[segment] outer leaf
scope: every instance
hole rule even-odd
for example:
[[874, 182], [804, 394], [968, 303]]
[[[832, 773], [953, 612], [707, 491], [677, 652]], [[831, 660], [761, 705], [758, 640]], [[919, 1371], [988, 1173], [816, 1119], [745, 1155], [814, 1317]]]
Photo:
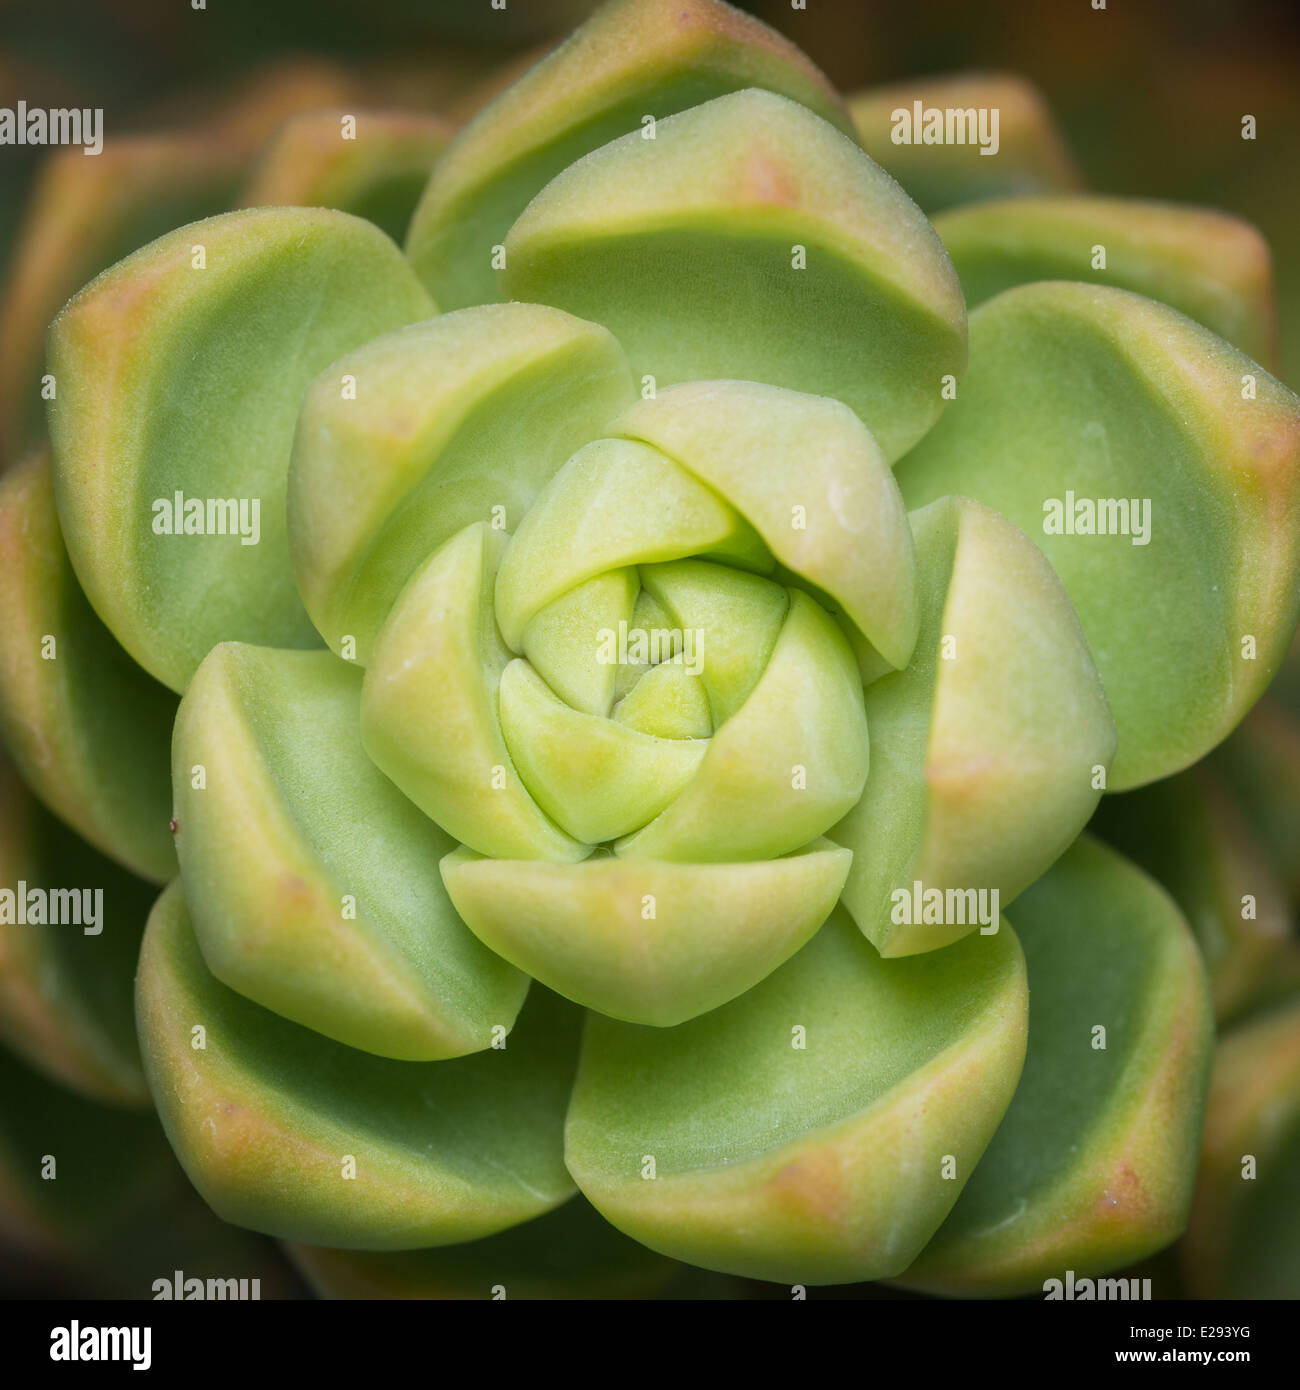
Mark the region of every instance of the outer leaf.
[[50, 808], [105, 853], [145, 877], [161, 882], [175, 872], [175, 853], [168, 827], [172, 805], [167, 756], [176, 697], [149, 677], [126, 654], [93, 612], [73, 574], [59, 527], [48, 451], [41, 451], [11, 471], [0, 484], [0, 714], [0, 729], [26, 781]]
[[1189, 1205], [1214, 1032], [1204, 970], [1186, 922], [1160, 887], [1112, 851], [1086, 835], [1019, 900], [1014, 915], [1027, 962], [1031, 1004], [1028, 1048], [1023, 1075], [1007, 1114], [950, 1216], [901, 1282], [931, 1292], [1011, 1296], [1044, 1289], [1049, 1278], [1088, 1277], [1113, 1271], [1166, 1245], [1182, 1231]]
[[[1120, 736], [1110, 789], [1126, 789], [1179, 771], [1226, 736], [1259, 696], [1283, 657], [1300, 609], [1300, 400], [1242, 355], [1171, 309], [1117, 289], [1044, 282], [1005, 292], [972, 315], [971, 370], [954, 404], [898, 472], [905, 499], [917, 507], [949, 492], [966, 492], [1002, 512], [1034, 538], [1060, 574], [1094, 653]], [[1111, 534], [1047, 534], [1045, 527], [1082, 498], [1117, 505], [1100, 513]], [[1117, 499], [1129, 503], [1129, 534], [1114, 534], [1124, 520]], [[1147, 543], [1139, 543], [1143, 503], [1149, 503]]]
[[[90, 848], [36, 804], [0, 756], [0, 887], [7, 896], [0, 904], [0, 1037], [43, 1075], [90, 1098], [114, 1106], [138, 1107], [148, 1103], [131, 1012], [132, 983], [140, 939], [154, 890]], [[47, 920], [55, 906], [72, 920], [31, 922], [32, 913], [17, 910], [20, 894], [26, 904], [35, 889], [47, 904]], [[83, 909], [88, 905], [96, 918], [89, 935]], [[85, 892], [102, 894], [97, 915], [93, 895], [87, 902]]]
[[1217, 1049], [1208, 1104], [1203, 1145], [1189, 1229], [1182, 1247], [1181, 1269], [1195, 1298], [1300, 1298], [1300, 1044], [1300, 999], [1293, 1000], [1230, 1034]]
[[[734, 1002], [672, 1030], [653, 1030], [590, 1015], [566, 1131], [566, 1160], [584, 1193], [612, 1223], [653, 1249], [708, 1267], [782, 1282], [825, 1283], [878, 1278], [902, 1272], [947, 1213], [1010, 1101], [1023, 1056], [1027, 1014], [1023, 959], [1010, 929], [906, 961], [882, 961], [843, 913], [836, 913], [809, 945], [781, 969]], [[943, 1178], [945, 1154], [956, 1164], [956, 1181]]]
[[137, 985], [137, 1013], [150, 1087], [171, 1143], [195, 1186], [222, 1218], [281, 1237], [348, 1248], [407, 1249], [478, 1239], [542, 1213], [561, 1203], [572, 1190], [561, 1163], [561, 1123], [573, 1069], [576, 1012], [537, 989], [507, 1047], [452, 1061], [425, 1063], [392, 1062], [335, 1044], [253, 1004], [220, 984], [202, 963], [177, 881], [160, 897], [146, 932]]
[[844, 900], [864, 933], [886, 957], [943, 947], [979, 925], [975, 911], [943, 912], [939, 921], [916, 920], [925, 892], [998, 893], [1003, 907], [1042, 873], [1076, 837], [1099, 800], [1100, 776], [1115, 752], [1114, 730], [1095, 667], [1061, 584], [1034, 545], [1004, 518], [967, 499], [947, 498], [913, 514], [921, 592], [921, 632], [912, 664], [867, 686], [865, 700], [875, 762], [862, 799], [828, 835], [855, 852]]
[[552, 1212], [496, 1236], [463, 1245], [423, 1251], [380, 1253], [335, 1250], [317, 1246], [291, 1246], [288, 1251], [320, 1296], [336, 1299], [597, 1299], [654, 1297], [679, 1273], [681, 1268], [620, 1235], [579, 1195]]
[[463, 848], [442, 861], [442, 873], [460, 915], [487, 945], [566, 997], [628, 1022], [672, 1026], [723, 1004], [758, 983], [805, 944], [830, 913], [842, 889], [850, 855], [823, 840], [792, 856], [750, 863], [688, 864], [596, 857], [579, 864], [484, 859]]
[[[1021, 194], [1044, 194], [1077, 187], [1081, 178], [1039, 89], [1015, 73], [990, 73], [918, 78], [883, 88], [873, 88], [849, 98], [849, 108], [864, 149], [930, 214], [957, 204]], [[926, 112], [959, 112], [953, 134], [965, 136], [963, 143], [924, 143]], [[985, 130], [985, 144], [979, 144], [979, 110], [997, 112], [996, 149], [991, 126]], [[922, 105], [923, 121], [919, 129], [914, 116], [917, 101]], [[967, 125], [969, 111], [976, 124]]]
[[1105, 798], [1091, 827], [1127, 854], [1173, 895], [1195, 934], [1209, 970], [1217, 1020], [1222, 1023], [1242, 1013], [1270, 990], [1288, 947], [1289, 927], [1286, 895], [1271, 864], [1252, 833], [1245, 816], [1210, 765], [1200, 764], [1184, 773], [1130, 794]]
[[[74, 298], [50, 328], [50, 364], [60, 387], [50, 413], [60, 517], [74, 567], [95, 609], [130, 653], [161, 681], [180, 691], [207, 651], [219, 641], [233, 639], [305, 647], [315, 640], [289, 569], [283, 498], [293, 427], [303, 387], [329, 362], [360, 341], [431, 312], [432, 306], [391, 242], [370, 224], [338, 212], [303, 209], [271, 209], [228, 214], [172, 232], [113, 267]], [[178, 491], [191, 499], [239, 499], [260, 504], [260, 536], [255, 545], [233, 534], [160, 534], [158, 502], [169, 503]]]
[[[439, 545], [474, 521], [514, 529], [548, 479], [630, 401], [633, 388], [622, 351], [605, 329], [542, 306], [513, 304], [455, 312], [380, 338], [329, 368], [308, 388], [295, 438], [288, 504], [292, 556], [299, 589], [316, 626], [336, 652], [350, 635], [363, 664], [405, 582]], [[355, 399], [346, 399], [340, 384], [345, 375], [356, 381]]]
[[[1018, 284], [1040, 280], [1078, 280], [1130, 290], [1163, 302], [1196, 320], [1255, 360], [1272, 365], [1277, 355], [1271, 260], [1267, 244], [1254, 225], [1213, 210], [1142, 200], [1076, 196], [1021, 198], [982, 203], [947, 213], [934, 222], [961, 280], [969, 309]], [[1104, 268], [1095, 267], [1099, 247], [1105, 256]]]
[[281, 1015], [356, 1048], [410, 1061], [460, 1056], [492, 1045], [495, 1028], [509, 1029], [523, 1002], [529, 981], [477, 943], [456, 915], [441, 884], [437, 861], [455, 846], [367, 758], [360, 737], [361, 672], [325, 652], [278, 652], [231, 643], [214, 648], [190, 684], [177, 721], [174, 755], [178, 847], [196, 936], [208, 967], [227, 985]]
[[[239, 206], [321, 206], [348, 212], [373, 222], [395, 240], [401, 240], [430, 171], [452, 134], [450, 125], [438, 117], [409, 111], [359, 110], [306, 111], [285, 122], [261, 152], [258, 163], [239, 194]], [[345, 134], [344, 120], [355, 122]]]
[[51, 150], [39, 171], [24, 212], [0, 301], [0, 378], [6, 385], [0, 400], [0, 469], [44, 435], [45, 409], [40, 390], [47, 327], [64, 303], [92, 277], [147, 242], [181, 224], [222, 211], [233, 194], [245, 164], [268, 133], [290, 112], [345, 101], [352, 85], [342, 70], [321, 62], [292, 60], [268, 66], [216, 110], [206, 101], [198, 125], [174, 132], [122, 135], [111, 124], [100, 153], [88, 159], [76, 146]]
[[768, 27], [716, 0], [617, 0], [604, 6], [562, 45], [506, 89], [460, 134], [436, 169], [413, 220], [406, 247], [415, 267], [440, 302], [451, 309], [499, 298], [492, 262], [493, 250], [534, 195], [561, 170], [611, 139], [642, 128], [646, 115], [656, 121], [723, 94], [749, 87], [767, 88], [804, 104], [849, 134], [853, 127], [832, 87], [800, 51]]
[[955, 275], [930, 225], [897, 185], [844, 134], [802, 106], [768, 92], [750, 90], [727, 95], [660, 122], [653, 142], [636, 133], [617, 139], [557, 176], [529, 205], [506, 237], [503, 288], [511, 297], [550, 303], [606, 324], [625, 346], [636, 377], [652, 376], [657, 385], [722, 378], [757, 381], [836, 398], [853, 408], [892, 462], [925, 433], [939, 413], [944, 375], [960, 375], [965, 363], [964, 306]]

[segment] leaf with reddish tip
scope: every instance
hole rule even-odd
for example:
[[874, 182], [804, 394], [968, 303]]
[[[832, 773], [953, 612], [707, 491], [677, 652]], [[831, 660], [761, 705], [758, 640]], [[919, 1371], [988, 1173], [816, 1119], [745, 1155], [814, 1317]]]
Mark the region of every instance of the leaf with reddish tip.
[[231, 643], [215, 648], [195, 674], [178, 714], [173, 757], [178, 849], [194, 931], [207, 965], [225, 984], [286, 1018], [364, 1051], [415, 1061], [454, 1057], [488, 1047], [515, 1023], [529, 980], [479, 944], [456, 915], [442, 885], [437, 862], [455, 847], [369, 760], [360, 741], [361, 672], [327, 652], [275, 651]]
[[25, 780], [49, 807], [100, 850], [144, 877], [163, 882], [177, 870], [170, 830], [171, 798], [168, 753], [177, 697], [138, 668], [98, 619], [77, 583], [60, 532], [48, 451], [41, 451], [10, 471], [0, 483], [0, 714], [0, 729]]
[[613, 139], [705, 101], [747, 87], [767, 88], [801, 103], [850, 134], [853, 125], [830, 84], [799, 50], [767, 26], [716, 0], [618, 0], [604, 6], [566, 42], [498, 95], [455, 140], [431, 179], [412, 224], [406, 248], [417, 270], [440, 303], [451, 309], [500, 299], [493, 267], [493, 252], [533, 196], [563, 169]]
[[[1015, 285], [1042, 280], [1075, 280], [1127, 289], [1165, 303], [1199, 322], [1254, 360], [1273, 366], [1277, 356], [1271, 261], [1267, 243], [1255, 227], [1236, 217], [1207, 209], [1144, 200], [1072, 195], [987, 202], [949, 212], [934, 222], [960, 277], [969, 310]], [[1099, 248], [1106, 262], [1097, 268]]]
[[320, 61], [295, 59], [268, 65], [216, 108], [206, 99], [196, 122], [176, 131], [120, 135], [110, 124], [101, 151], [89, 159], [78, 147], [50, 150], [28, 199], [0, 301], [0, 378], [7, 386], [0, 398], [0, 470], [44, 432], [44, 405], [39, 389], [48, 325], [65, 302], [92, 277], [151, 240], [184, 223], [221, 212], [229, 203], [247, 161], [276, 124], [290, 113], [346, 100], [352, 84], [342, 69]]
[[1026, 957], [1031, 1004], [1028, 1048], [1020, 1083], [1001, 1126], [944, 1224], [900, 1282], [923, 1291], [1005, 1297], [1044, 1289], [1046, 1279], [1106, 1274], [1165, 1246], [1179, 1234], [1187, 1217], [1213, 1039], [1213, 1024], [1204, 969], [1192, 935], [1175, 905], [1152, 879], [1087, 835], [1020, 898], [1012, 914]]
[[569, 1198], [573, 1188], [562, 1162], [562, 1118], [572, 1079], [579, 1011], [536, 987], [505, 1047], [446, 1062], [397, 1062], [347, 1048], [264, 1010], [221, 984], [203, 964], [177, 880], [160, 897], [146, 931], [137, 981], [137, 1019], [150, 1088], [170, 1141], [195, 1186], [222, 1219], [295, 1241], [377, 1250], [416, 1249], [477, 1239], [540, 1215]]
[[653, 142], [634, 133], [611, 142], [554, 178], [525, 209], [505, 240], [504, 290], [510, 297], [549, 303], [605, 324], [626, 348], [635, 377], [652, 377], [657, 388], [685, 381], [731, 379], [761, 382], [839, 399], [856, 413], [892, 462], [932, 426], [943, 404], [944, 376], [959, 376], [965, 365], [965, 310], [956, 275], [932, 228], [905, 194], [852, 140], [806, 107], [756, 88], [724, 96], [660, 122]]
[[566, 1160], [584, 1194], [615, 1226], [657, 1251], [704, 1267], [785, 1283], [829, 1283], [889, 1277], [909, 1265], [952, 1206], [1012, 1098], [1023, 1055], [1027, 1013], [1023, 958], [1010, 928], [904, 961], [884, 961], [839, 911], [797, 956], [742, 997], [674, 1029], [652, 1029], [589, 1014], [566, 1132]]
[[[93, 1100], [115, 1106], [138, 1107], [148, 1103], [132, 1015], [132, 985], [140, 939], [155, 889], [101, 856], [36, 804], [0, 755], [0, 929], [0, 1037], [46, 1077]], [[31, 921], [37, 904], [46, 920]]]
[[[855, 853], [843, 900], [864, 933], [885, 956], [901, 956], [946, 945], [978, 927], [980, 894], [997, 892], [1003, 908], [1057, 858], [1082, 829], [1099, 800], [1101, 776], [1115, 753], [1115, 732], [1093, 661], [1061, 583], [1031, 541], [1001, 516], [965, 498], [946, 498], [913, 515], [921, 599], [921, 631], [912, 663], [867, 685], [864, 698], [874, 764], [863, 796], [828, 836]], [[944, 910], [927, 906], [927, 894], [943, 894]]]
[[[358, 343], [431, 312], [433, 308], [393, 244], [373, 225], [339, 212], [311, 209], [264, 209], [224, 215], [171, 232], [103, 274], [72, 299], [50, 329], [50, 365], [60, 387], [49, 411], [59, 512], [71, 560], [93, 606], [129, 653], [161, 681], [180, 691], [209, 649], [224, 639], [292, 646], [314, 646], [316, 639], [293, 583], [286, 532], [284, 492], [294, 425], [304, 386], [328, 363]], [[239, 522], [213, 503], [247, 504]], [[200, 507], [197, 515], [175, 506], [177, 493]], [[183, 535], [163, 529], [167, 523], [193, 526]]]
[[[1022, 77], [1009, 72], [914, 78], [888, 87], [868, 89], [849, 98], [849, 108], [865, 151], [893, 176], [928, 214], [959, 204], [991, 198], [1050, 193], [1078, 187], [1082, 179], [1039, 89]], [[945, 137], [938, 141], [925, 141], [926, 123], [939, 111]], [[915, 103], [922, 104], [922, 122], [917, 126]], [[949, 111], [956, 113], [951, 121], [952, 139], [948, 139]], [[980, 112], [988, 113], [981, 133]]]
[[431, 169], [452, 135], [451, 125], [437, 116], [405, 111], [339, 109], [304, 112], [288, 119], [267, 143], [237, 198], [237, 206], [313, 206], [334, 208], [372, 221], [396, 241], [402, 238]]
[[1180, 771], [1225, 738], [1262, 692], [1281, 661], [1300, 614], [1300, 400], [1237, 350], [1170, 308], [1120, 289], [1045, 281], [1009, 290], [978, 308], [971, 317], [971, 366], [955, 400], [897, 472], [904, 497], [914, 507], [955, 492], [974, 496], [1023, 528], [1041, 548], [1063, 580], [1095, 658], [1118, 729], [1119, 745], [1107, 788], [1121, 791]]

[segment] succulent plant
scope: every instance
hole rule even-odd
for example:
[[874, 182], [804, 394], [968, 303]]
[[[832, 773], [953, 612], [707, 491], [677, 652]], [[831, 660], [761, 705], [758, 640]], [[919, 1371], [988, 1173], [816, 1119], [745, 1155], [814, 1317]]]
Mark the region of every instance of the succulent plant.
[[[1288, 956], [1286, 891], [1230, 793], [1233, 734], [1282, 664], [1300, 612], [1300, 401], [1254, 360], [1274, 351], [1266, 247], [1247, 226], [1218, 215], [1087, 196], [1033, 98], [999, 78], [1015, 159], [987, 183], [979, 160], [898, 161], [930, 208], [984, 195], [933, 224], [881, 164], [893, 92], [844, 104], [808, 60], [762, 25], [713, 0], [614, 0], [449, 140], [438, 122], [376, 118], [369, 159], [306, 158], [337, 111], [285, 126], [240, 198], [333, 206], [244, 208], [179, 227], [127, 256], [73, 295], [48, 332], [49, 441], [0, 480], [0, 727], [23, 779], [99, 853], [163, 888], [140, 944], [135, 992], [141, 1073], [117, 993], [91, 999], [82, 944], [65, 1003], [28, 1006], [81, 1024], [49, 1071], [105, 1099], [140, 1100], [141, 1077], [192, 1184], [224, 1220], [285, 1239], [310, 1281], [327, 1292], [455, 1296], [469, 1290], [655, 1293], [689, 1266], [798, 1285], [890, 1279], [926, 1293], [1015, 1296], [1058, 1276], [1109, 1273], [1166, 1247], [1185, 1229], [1200, 1151], [1215, 1024], [1257, 1008]], [[1240, 1224], [1284, 1199], [1291, 1140], [1257, 1144], [1268, 1193], [1240, 1218], [1211, 1135], [1197, 1241], [1237, 1271]], [[1262, 1122], [1231, 1079], [1296, 1025], [1285, 1009], [1221, 1053], [1223, 1133]], [[419, 161], [434, 162], [401, 251], [375, 224], [401, 225]], [[31, 931], [17, 979], [37, 979], [46, 939]]]

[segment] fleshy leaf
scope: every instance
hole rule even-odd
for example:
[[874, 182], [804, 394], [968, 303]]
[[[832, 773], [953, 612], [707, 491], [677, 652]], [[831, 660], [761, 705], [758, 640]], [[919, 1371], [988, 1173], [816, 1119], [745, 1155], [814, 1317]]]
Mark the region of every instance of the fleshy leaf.
[[[693, 634], [693, 655], [708, 696], [712, 727], [719, 727], [742, 707], [765, 671], [789, 611], [789, 591], [772, 580], [702, 561], [688, 560], [640, 567], [643, 597], [658, 605], [661, 613], [643, 624], [644, 629], [675, 630]], [[654, 675], [648, 672], [624, 700], [630, 702]]]
[[137, 1107], [148, 1104], [132, 1015], [132, 983], [142, 930], [156, 890], [99, 854], [36, 804], [0, 755], [0, 1038], [46, 1077], [93, 1100], [114, 1106]]
[[176, 858], [169, 830], [171, 799], [168, 753], [177, 698], [137, 666], [98, 619], [76, 581], [60, 531], [48, 451], [42, 450], [11, 470], [0, 483], [0, 694], [0, 730], [25, 780], [49, 807], [101, 851], [139, 874], [161, 883], [176, 872]]
[[516, 1300], [647, 1298], [658, 1295], [680, 1271], [680, 1267], [622, 1236], [579, 1195], [552, 1212], [495, 1236], [460, 1246], [409, 1252], [342, 1251], [316, 1246], [291, 1246], [288, 1252], [318, 1294], [329, 1299]]
[[546, 605], [526, 625], [521, 640], [522, 653], [550, 686], [571, 707], [596, 715], [608, 715], [614, 698], [618, 665], [600, 660], [600, 647], [591, 639], [603, 629], [617, 634], [620, 623], [631, 622], [638, 595], [638, 581], [635, 569], [624, 568], [606, 571], [571, 589]]
[[904, 498], [917, 508], [947, 493], [966, 493], [1005, 514], [1035, 540], [1062, 578], [1096, 660], [1120, 737], [1108, 789], [1124, 790], [1173, 773], [1199, 758], [1227, 735], [1262, 692], [1283, 657], [1300, 609], [1300, 400], [1247, 358], [1174, 310], [1122, 290], [1049, 281], [1008, 290], [971, 315], [971, 369], [939, 423], [897, 471]]
[[916, 655], [908, 667], [867, 685], [865, 701], [874, 765], [863, 797], [828, 837], [855, 851], [844, 901], [862, 930], [886, 957], [941, 947], [980, 926], [981, 918], [970, 902], [1005, 906], [1057, 858], [1085, 825], [1100, 796], [1101, 775], [1114, 753], [1115, 734], [1095, 667], [1061, 583], [1031, 541], [1002, 517], [967, 498], [947, 498], [913, 514], [921, 598], [921, 626]]
[[416, 111], [340, 110], [306, 111], [286, 121], [262, 150], [257, 165], [238, 196], [238, 206], [319, 206], [351, 213], [373, 222], [395, 240], [401, 241], [432, 167], [453, 134], [450, 125], [441, 118]]
[[459, 1056], [492, 1045], [495, 1029], [509, 1030], [524, 999], [529, 981], [478, 944], [457, 917], [442, 886], [437, 861], [455, 846], [369, 761], [359, 736], [362, 673], [327, 652], [274, 651], [232, 643], [216, 647], [200, 667], [180, 707], [173, 750], [178, 848], [195, 935], [208, 967], [222, 982], [276, 1013], [353, 1047], [412, 1062]]
[[694, 777], [666, 810], [615, 846], [619, 856], [717, 863], [787, 854], [827, 831], [860, 797], [869, 772], [868, 730], [858, 673], [848, 642], [830, 617], [803, 592], [790, 591], [791, 605], [767, 666], [744, 704], [714, 735]]
[[707, 484], [747, 518], [782, 565], [831, 598], [893, 666], [906, 665], [917, 636], [914, 546], [898, 486], [879, 447], [853, 413], [840, 402], [748, 382], [704, 382], [672, 387], [636, 404], [613, 424], [612, 430], [652, 444]]
[[622, 439], [598, 439], [580, 449], [550, 481], [511, 539], [497, 576], [495, 604], [502, 637], [514, 652], [521, 649], [524, 630], [541, 608], [605, 570], [704, 555], [753, 570], [771, 569], [771, 558], [755, 530], [717, 495], [660, 452], [638, 442]]
[[1127, 289], [1165, 303], [1205, 326], [1256, 361], [1272, 365], [1277, 355], [1270, 249], [1257, 229], [1241, 219], [1213, 210], [1145, 200], [1074, 196], [1000, 200], [954, 210], [934, 222], [954, 263], [970, 310], [1007, 289], [1034, 280], [1075, 280]]
[[611, 719], [572, 710], [552, 692], [526, 661], [514, 660], [503, 671], [498, 696], [502, 732], [514, 766], [544, 811], [576, 840], [597, 845], [633, 831], [664, 810], [692, 778], [708, 748], [704, 740], [656, 737]]
[[89, 159], [76, 145], [49, 150], [28, 197], [0, 299], [0, 378], [7, 386], [0, 398], [0, 470], [44, 434], [45, 409], [40, 390], [48, 325], [68, 299], [92, 277], [151, 240], [184, 223], [221, 212], [232, 198], [245, 165], [266, 135], [289, 113], [346, 100], [352, 83], [343, 70], [325, 62], [291, 60], [266, 66], [215, 110], [205, 98], [198, 121], [177, 131], [120, 134], [111, 121], [100, 151]]
[[1254, 838], [1245, 815], [1209, 764], [1202, 763], [1179, 775], [1134, 792], [1104, 798], [1090, 827], [1148, 871], [1175, 898], [1197, 938], [1209, 971], [1217, 1021], [1222, 1023], [1240, 1015], [1268, 991], [1288, 946], [1289, 927], [1286, 896], [1267, 856]]
[[313, 209], [264, 209], [224, 215], [184, 227], [152, 243], [97, 278], [67, 305], [50, 329], [50, 367], [59, 387], [49, 411], [59, 511], [72, 563], [92, 605], [132, 656], [158, 679], [180, 691], [209, 649], [225, 639], [292, 647], [313, 646], [316, 639], [292, 582], [283, 501], [294, 424], [304, 387], [325, 365], [361, 341], [432, 312], [431, 304], [393, 244], [371, 224], [342, 213]]
[[497, 693], [501, 675], [511, 658], [498, 633], [491, 599], [506, 536], [481, 523], [470, 525], [436, 551], [408, 584], [379, 637], [364, 681], [361, 711], [362, 734], [367, 753], [413, 802], [452, 836], [481, 853], [510, 858], [582, 859], [589, 851], [552, 822], [534, 800], [512, 764], [501, 730]]
[[[1019, 75], [1005, 73], [921, 77], [887, 87], [870, 89], [849, 98], [849, 109], [866, 152], [891, 174], [929, 215], [954, 205], [983, 199], [1055, 192], [1077, 187], [1081, 178], [1039, 90]], [[943, 139], [926, 139], [927, 127], [934, 135], [936, 110]], [[989, 112], [981, 132], [979, 112]], [[921, 104], [921, 121], [916, 120], [917, 102]], [[954, 112], [949, 139], [949, 111]]]
[[[539, 305], [509, 304], [448, 314], [377, 339], [330, 367], [307, 390], [294, 444], [288, 505], [293, 568], [307, 609], [327, 643], [338, 652], [349, 635], [363, 664], [403, 585], [438, 546], [473, 522], [513, 531], [550, 477], [632, 399], [632, 384], [621, 349], [605, 329]], [[345, 377], [355, 382], [355, 400], [340, 388]]]
[[955, 273], [930, 225], [897, 185], [848, 137], [806, 108], [766, 91], [750, 90], [723, 96], [660, 122], [653, 142], [636, 133], [617, 139], [557, 176], [531, 202], [507, 235], [502, 285], [509, 297], [553, 304], [607, 325], [626, 349], [636, 378], [652, 377], [657, 387], [722, 378], [762, 382], [838, 399], [854, 410], [892, 462], [920, 438], [940, 414], [944, 376], [959, 376], [965, 364], [965, 313]]
[[442, 862], [444, 878], [456, 908], [475, 933], [496, 952], [570, 999], [629, 1022], [669, 1027], [717, 1007], [758, 983], [802, 947], [832, 911], [847, 873], [849, 854], [823, 840], [787, 857], [744, 863], [685, 864], [596, 856], [579, 864], [483, 859], [462, 848]]
[[223, 1219], [280, 1237], [347, 1248], [413, 1249], [477, 1239], [549, 1211], [572, 1193], [560, 1151], [563, 1116], [572, 1076], [579, 1012], [536, 987], [505, 1047], [432, 1064], [392, 1061], [345, 1047], [266, 1011], [221, 984], [203, 964], [177, 880], [160, 897], [146, 932], [137, 982], [137, 1015], [149, 1084], [168, 1137], [194, 1185]]
[[1031, 1004], [1028, 1046], [1023, 1073], [1007, 1114], [951, 1214], [901, 1283], [935, 1293], [1009, 1296], [1044, 1290], [1048, 1279], [1106, 1274], [1166, 1246], [1187, 1221], [1214, 1031], [1204, 969], [1186, 922], [1160, 886], [1115, 853], [1086, 835], [1019, 900], [1012, 916], [1026, 957]]
[[412, 224], [406, 248], [418, 272], [441, 304], [452, 309], [499, 299], [492, 254], [535, 193], [566, 167], [609, 141], [728, 92], [754, 87], [780, 92], [851, 134], [852, 124], [833, 88], [798, 49], [767, 26], [717, 0], [617, 0], [604, 6], [565, 43], [512, 84], [459, 135], [435, 170]]
[[1300, 1040], [1300, 997], [1230, 1033], [1217, 1048], [1206, 1114], [1203, 1144], [1189, 1228], [1181, 1249], [1181, 1268], [1194, 1297], [1213, 1299], [1300, 1299]]
[[611, 718], [631, 728], [665, 739], [701, 739], [709, 737], [714, 726], [707, 689], [701, 675], [686, 668], [683, 655], [679, 654], [651, 669], [613, 709]]
[[53, 151], [29, 198], [0, 303], [0, 378], [7, 382], [0, 414], [0, 454], [16, 456], [43, 434], [45, 408], [41, 389], [46, 329], [65, 301], [87, 280], [143, 244], [182, 223], [222, 211], [239, 181], [238, 156], [206, 135], [184, 132], [107, 140], [97, 157], [85, 158], [79, 147]]
[[879, 1278], [902, 1272], [944, 1219], [1009, 1104], [1023, 1060], [1027, 1009], [1023, 956], [1010, 928], [904, 961], [883, 961], [842, 912], [837, 912], [805, 948], [767, 980], [725, 1006], [673, 1029], [651, 1029], [589, 1014], [566, 1132], [566, 1160], [582, 1191], [612, 1223], [651, 1249], [706, 1267], [784, 1283], [828, 1283]]

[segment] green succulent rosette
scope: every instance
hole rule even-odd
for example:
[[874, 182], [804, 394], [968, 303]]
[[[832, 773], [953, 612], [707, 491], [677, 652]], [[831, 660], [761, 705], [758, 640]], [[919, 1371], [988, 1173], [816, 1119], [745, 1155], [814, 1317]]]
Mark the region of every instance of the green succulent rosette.
[[[254, 207], [183, 226], [117, 263], [70, 300], [49, 331], [50, 444], [0, 484], [2, 728], [34, 792], [109, 857], [166, 887], [148, 917], [134, 988], [143, 1074], [171, 1143], [198, 1191], [225, 1220], [292, 1241], [295, 1260], [324, 1292], [483, 1296], [588, 1291], [593, 1270], [633, 1296], [673, 1279], [673, 1263], [797, 1285], [888, 1279], [941, 1294], [1024, 1294], [1055, 1275], [1105, 1273], [1168, 1245], [1187, 1223], [1213, 1035], [1199, 880], [1172, 894], [1083, 831], [1105, 793], [1172, 778], [1225, 740], [1268, 684], [1295, 630], [1300, 562], [1300, 402], [1249, 357], [1266, 339], [1262, 283], [1205, 246], [1206, 225], [1096, 201], [980, 205], [987, 221], [932, 227], [807, 60], [769, 31], [712, 0], [618, 0], [488, 106], [440, 154], [400, 250], [373, 222], [337, 208]], [[380, 126], [377, 163], [309, 170], [289, 201], [366, 203], [444, 133]], [[1214, 983], [1221, 1011], [1245, 1006], [1270, 957], [1246, 930]], [[1070, 185], [1025, 105], [1027, 186]], [[1107, 234], [1122, 248], [1104, 273], [1071, 272], [1077, 244]], [[257, 177], [296, 167], [312, 122], [285, 130]], [[545, 1256], [550, 1239], [590, 1252], [576, 1271]]]

